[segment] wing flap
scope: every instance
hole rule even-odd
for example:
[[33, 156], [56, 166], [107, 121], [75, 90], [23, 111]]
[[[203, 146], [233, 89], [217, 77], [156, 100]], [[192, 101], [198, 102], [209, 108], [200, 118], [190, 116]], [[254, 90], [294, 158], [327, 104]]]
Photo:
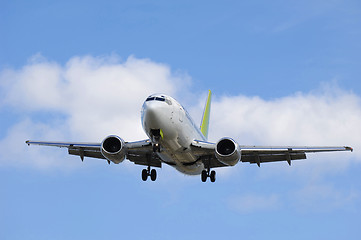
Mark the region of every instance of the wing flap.
[[289, 155], [284, 153], [285, 154], [242, 154], [241, 159], [242, 162], [248, 162], [252, 164], [258, 163], [257, 164], [261, 163], [272, 162], [284, 161], [297, 160], [306, 159], [306, 154], [304, 153], [290, 153]]
[[353, 151], [352, 147], [345, 147], [347, 146], [341, 147], [340, 146], [334, 147], [309, 147], [303, 146], [301, 147], [295, 146], [275, 147], [261, 146], [240, 146], [242, 155], [241, 156], [241, 162], [248, 162], [252, 164], [257, 163], [258, 166], [260, 166], [260, 163], [271, 162], [283, 161], [287, 161], [290, 166], [292, 160], [297, 160], [306, 159], [306, 153], [326, 152], [345, 151]]
[[84, 157], [96, 158], [101, 159], [105, 159], [105, 157], [101, 154], [100, 150], [96, 151], [97, 150], [91, 151], [93, 150], [87, 150], [80, 148], [69, 148], [68, 151], [69, 154], [72, 155], [80, 156], [83, 160]]
[[128, 154], [127, 157], [127, 159], [137, 165], [149, 166], [153, 167], [157, 167], [161, 168], [161, 161], [159, 157], [157, 155], [153, 154]]

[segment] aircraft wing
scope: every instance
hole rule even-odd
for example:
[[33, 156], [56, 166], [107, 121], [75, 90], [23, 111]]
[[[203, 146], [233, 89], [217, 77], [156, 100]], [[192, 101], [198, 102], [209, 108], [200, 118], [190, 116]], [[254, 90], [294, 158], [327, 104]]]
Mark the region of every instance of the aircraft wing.
[[311, 147], [303, 146], [305, 147], [291, 146], [278, 147], [256, 146], [240, 146], [241, 150], [241, 162], [248, 162], [252, 164], [256, 163], [260, 167], [260, 163], [282, 161], [287, 161], [290, 166], [292, 160], [297, 160], [306, 159], [306, 153], [326, 152], [345, 151], [353, 151], [353, 149], [349, 147], [344, 146], [328, 147], [324, 146], [318, 147]]
[[[347, 151], [353, 151], [352, 147], [343, 146], [329, 147], [325, 146], [317, 147], [311, 147], [303, 146], [305, 147], [293, 146], [281, 146], [277, 147], [273, 146], [248, 146], [240, 145], [241, 153], [241, 162], [248, 162], [252, 164], [257, 164], [259, 167], [261, 163], [283, 161], [287, 161], [290, 166], [292, 160], [297, 160], [306, 159], [306, 153], [324, 152]], [[191, 145], [192, 151], [198, 156], [205, 160], [202, 161], [211, 168], [220, 167], [226, 166], [223, 163], [219, 162], [215, 156], [215, 150], [216, 144], [202, 141], [195, 140]]]
[[[161, 167], [161, 162], [158, 156], [154, 154], [150, 140], [145, 140], [134, 142], [126, 142], [125, 146], [127, 149], [126, 159], [136, 164], [140, 165], [156, 167]], [[102, 155], [101, 150], [101, 143], [92, 143], [70, 142], [58, 142], [36, 141], [32, 141], [28, 140], [25, 144], [32, 145], [50, 146], [54, 147], [67, 148], [70, 155], [75, 155], [80, 156], [83, 162], [84, 157], [88, 157], [102, 159], [106, 160], [106, 158]], [[111, 163], [108, 161], [109, 165]]]

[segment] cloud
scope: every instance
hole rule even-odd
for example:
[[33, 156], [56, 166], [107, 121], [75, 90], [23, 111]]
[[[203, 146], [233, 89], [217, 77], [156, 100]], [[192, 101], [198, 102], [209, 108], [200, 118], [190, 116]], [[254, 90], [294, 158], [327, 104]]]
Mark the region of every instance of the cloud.
[[134, 130], [138, 129], [135, 137], [139, 136], [139, 129], [140, 109], [145, 97], [154, 92], [163, 92], [173, 95], [177, 86], [186, 76], [177, 76], [173, 74], [168, 66], [145, 59], [138, 59], [132, 56], [122, 63], [115, 57], [99, 57], [86, 56], [82, 57], [73, 57], [63, 66], [53, 62], [44, 60], [33, 60], [21, 69], [15, 70], [6, 70], [0, 80], [7, 83], [3, 87], [6, 93], [4, 103], [27, 113], [42, 112], [53, 112], [65, 115], [73, 136], [77, 136], [81, 138], [90, 137], [94, 138], [104, 134], [116, 131], [125, 132], [127, 137], [134, 138]]
[[[212, 109], [212, 138], [217, 139], [222, 136], [226, 135], [235, 137], [243, 145], [259, 144], [276, 145], [348, 145], [360, 146], [361, 120], [361, 98], [351, 92], [344, 91], [335, 86], [323, 87], [321, 91], [317, 91], [309, 93], [297, 93], [291, 96], [282, 97], [277, 99], [265, 100], [259, 97], [235, 96], [225, 96], [217, 99], [213, 102]], [[224, 114], [216, 114], [221, 111]]]
[[[99, 142], [109, 134], [117, 134], [129, 141], [147, 138], [141, 128], [140, 117], [140, 112], [143, 101], [149, 95], [155, 92], [162, 92], [172, 95], [176, 95], [176, 88], [186, 88], [190, 78], [185, 74], [172, 72], [169, 66], [146, 59], [141, 59], [131, 56], [123, 62], [116, 56], [95, 57], [89, 56], [77, 56], [72, 58], [64, 65], [47, 60], [39, 54], [30, 59], [29, 63], [19, 69], [5, 69], [0, 72], [1, 93], [3, 97], [0, 106], [10, 108], [22, 119], [9, 127], [7, 135], [0, 141], [4, 143], [0, 148], [3, 153], [0, 161], [4, 164], [13, 158], [15, 163], [21, 164], [21, 160], [15, 159], [26, 159], [38, 166], [38, 156], [30, 157], [26, 155], [29, 149], [23, 149], [25, 139], [31, 139], [81, 141], [90, 141]], [[6, 149], [8, 147], [19, 150], [23, 155], [14, 159]]]
[[[0, 73], [0, 90], [2, 98], [0, 105], [3, 109], [10, 108], [18, 116], [15, 122], [8, 127], [7, 135], [0, 140], [3, 143], [0, 150], [5, 153], [7, 148], [24, 150], [19, 158], [25, 159], [29, 149], [23, 149], [24, 141], [30, 139], [81, 141], [100, 141], [109, 134], [117, 134], [128, 141], [138, 140], [146, 137], [141, 127], [140, 118], [140, 109], [145, 97], [154, 92], [163, 92], [177, 97], [181, 102], [188, 101], [185, 96], [195, 96], [189, 89], [191, 81], [188, 75], [174, 71], [167, 65], [147, 59], [141, 59], [131, 56], [123, 62], [118, 56], [95, 57], [91, 56], [75, 56], [63, 65], [46, 59], [40, 55], [36, 55], [25, 65], [18, 69], [3, 69]], [[269, 100], [256, 96], [214, 96], [211, 115], [210, 140], [215, 141], [224, 136], [234, 137], [241, 145], [350, 145], [357, 150], [352, 154], [347, 153], [326, 155], [360, 160], [361, 138], [361, 104], [360, 97], [333, 84], [326, 85], [319, 89], [306, 93], [300, 93]], [[206, 94], [204, 91], [199, 100], [189, 111], [199, 120]], [[325, 168], [340, 169], [340, 164], [346, 169], [350, 161], [334, 161]], [[4, 164], [12, 155], [3, 153], [1, 160]], [[320, 165], [314, 172], [324, 171], [325, 167]], [[35, 157], [27, 159], [29, 163], [36, 162]]]
[[[317, 90], [306, 93], [296, 93], [292, 95], [270, 100], [263, 99], [257, 96], [227, 96], [215, 97], [212, 107], [210, 140], [215, 141], [224, 136], [233, 137], [240, 145], [293, 146], [342, 146], [349, 145], [356, 150], [352, 153], [347, 152], [335, 153], [320, 153], [307, 155], [308, 160], [294, 163], [298, 167], [293, 166], [290, 170], [285, 168], [285, 165], [281, 163], [265, 164], [261, 167], [274, 168], [273, 174], [286, 171], [290, 174], [297, 174], [313, 178], [321, 177], [323, 173], [332, 173], [345, 171], [352, 163], [361, 161], [361, 121], [361, 98], [351, 92], [340, 89], [337, 84], [331, 83], [322, 86]], [[230, 170], [226, 173], [234, 172]]]
[[66, 129], [64, 129], [64, 125], [59, 125], [56, 127], [42, 123], [36, 123], [27, 118], [9, 128], [6, 137], [0, 140], [0, 166], [7, 165], [21, 167], [34, 167], [38, 169], [43, 169], [45, 170], [59, 168], [65, 170], [73, 169], [75, 162], [71, 161], [64, 163], [64, 161], [59, 161], [64, 153], [64, 149], [60, 151], [52, 148], [30, 148], [26, 146], [25, 141], [29, 136], [41, 136], [45, 139], [54, 139], [63, 138], [64, 133], [66, 133]]

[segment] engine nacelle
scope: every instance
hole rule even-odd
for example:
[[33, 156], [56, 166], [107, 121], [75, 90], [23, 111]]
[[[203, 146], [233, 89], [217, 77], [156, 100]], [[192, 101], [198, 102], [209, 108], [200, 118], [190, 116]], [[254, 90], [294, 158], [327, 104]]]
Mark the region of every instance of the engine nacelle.
[[126, 153], [125, 143], [124, 140], [117, 136], [113, 135], [106, 137], [103, 141], [101, 145], [101, 152], [102, 154], [106, 159], [111, 161], [117, 164], [121, 162], [125, 159]]
[[216, 143], [216, 148], [215, 155], [218, 160], [224, 164], [229, 166], [233, 166], [238, 163], [241, 158], [241, 152], [239, 146], [233, 139], [229, 138], [223, 138]]

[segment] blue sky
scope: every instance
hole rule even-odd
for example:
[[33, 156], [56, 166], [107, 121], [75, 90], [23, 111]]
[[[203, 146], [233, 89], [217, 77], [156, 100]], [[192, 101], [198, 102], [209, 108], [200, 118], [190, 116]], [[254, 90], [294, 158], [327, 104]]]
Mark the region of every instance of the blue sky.
[[[361, 210], [361, 156], [358, 152], [361, 145], [361, 56], [361, 5], [359, 1], [254, 1], [250, 2], [228, 1], [151, 1], [1, 1], [0, 9], [0, 239], [117, 239], [121, 238], [180, 239], [218, 238], [275, 239], [358, 239], [361, 233], [359, 226]], [[265, 164], [260, 167], [240, 163], [233, 168], [217, 170], [217, 183], [201, 183], [200, 178], [185, 176], [166, 166], [159, 170], [157, 182], [142, 182], [140, 176], [142, 168], [126, 161], [118, 165], [87, 158], [83, 164], [79, 158], [68, 155], [66, 150], [25, 146], [24, 141], [30, 139], [82, 141], [100, 141], [109, 134], [116, 134], [129, 141], [145, 138], [140, 123], [140, 108], [147, 95], [154, 92], [164, 92], [176, 97], [189, 111], [195, 120], [199, 122], [208, 88], [214, 92], [209, 136], [211, 141], [217, 141], [220, 137], [231, 136], [241, 144], [284, 145], [350, 145], [356, 149], [353, 153], [320, 154], [310, 155], [306, 161], [297, 161], [290, 167], [284, 163]]]

